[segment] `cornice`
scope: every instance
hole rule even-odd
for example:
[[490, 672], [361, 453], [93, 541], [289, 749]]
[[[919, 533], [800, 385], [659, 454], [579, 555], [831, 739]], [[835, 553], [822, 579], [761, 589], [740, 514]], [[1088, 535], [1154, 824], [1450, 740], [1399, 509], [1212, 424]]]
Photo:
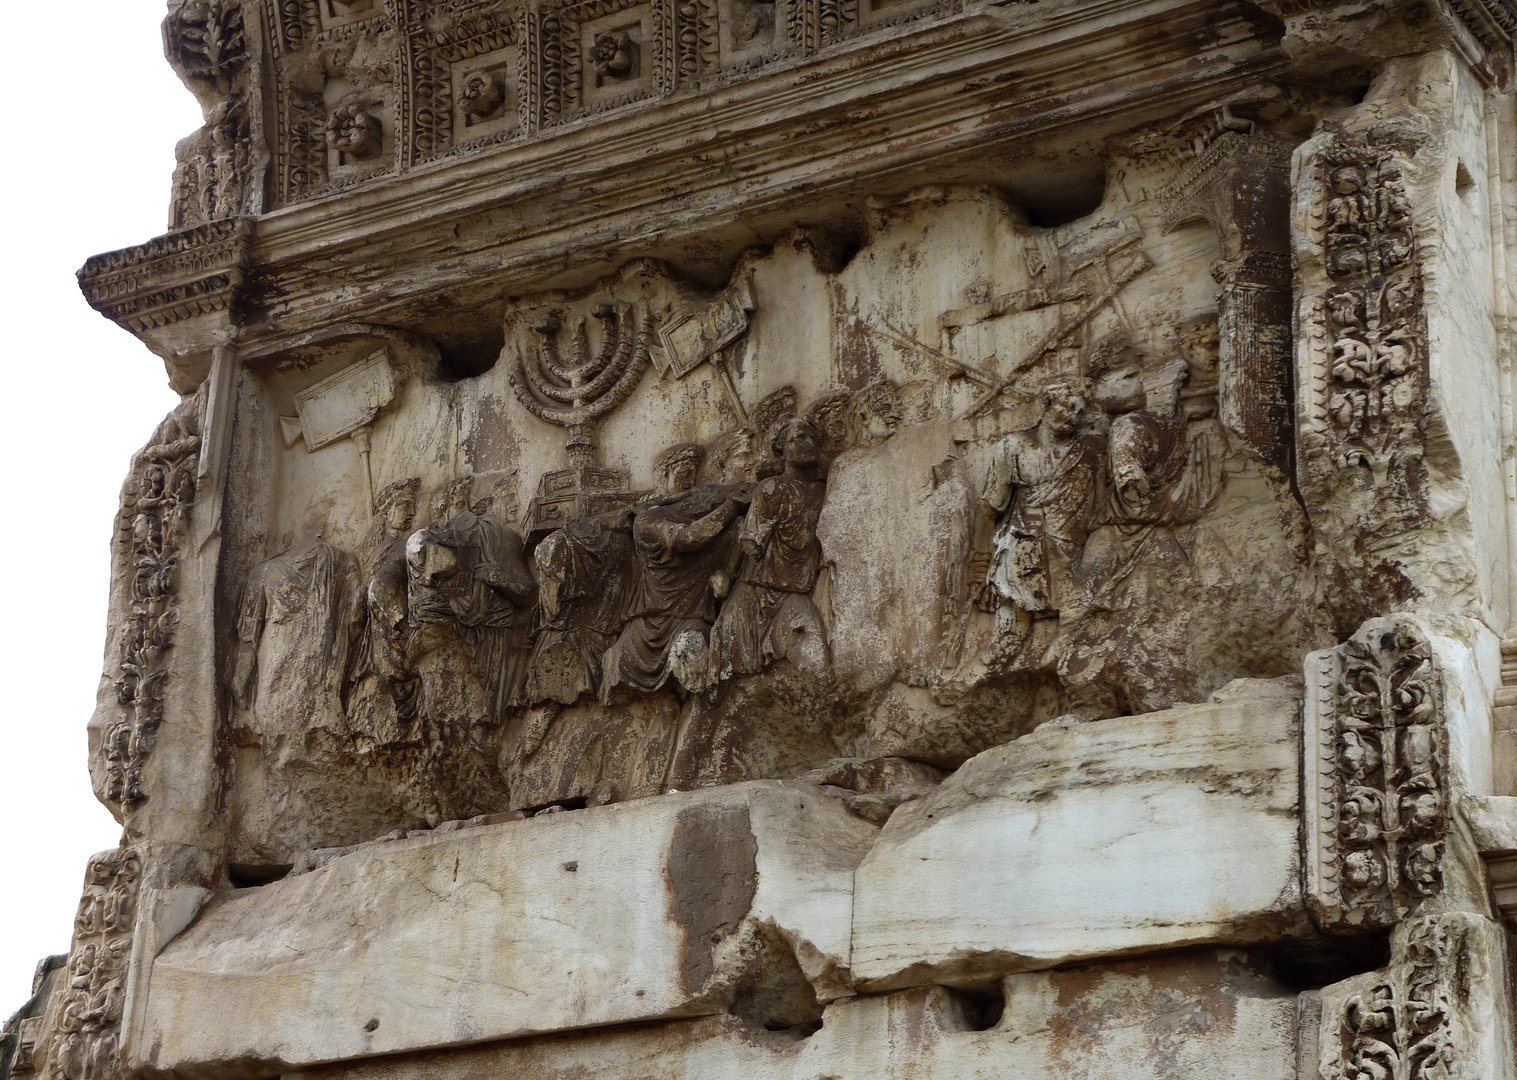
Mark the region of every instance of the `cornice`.
[[[860, 206], [866, 196], [935, 181], [1008, 183], [1021, 162], [1056, 138], [1098, 145], [1105, 136], [1270, 77], [1282, 67], [1276, 22], [1249, 5], [1208, 0], [1095, 0], [1085, 3], [977, 7], [962, 14], [912, 22], [846, 40], [816, 55], [774, 63], [737, 82], [648, 100], [546, 129], [535, 137], [417, 166], [407, 173], [253, 218], [240, 309], [247, 343], [309, 332], [333, 320], [385, 323], [434, 334], [458, 311], [497, 301], [505, 293], [557, 286], [719, 231], [730, 259], [743, 246], [770, 241], [811, 216]], [[164, 274], [156, 265], [135, 275], [132, 297], [152, 295]], [[98, 275], [93, 259], [81, 276]]]

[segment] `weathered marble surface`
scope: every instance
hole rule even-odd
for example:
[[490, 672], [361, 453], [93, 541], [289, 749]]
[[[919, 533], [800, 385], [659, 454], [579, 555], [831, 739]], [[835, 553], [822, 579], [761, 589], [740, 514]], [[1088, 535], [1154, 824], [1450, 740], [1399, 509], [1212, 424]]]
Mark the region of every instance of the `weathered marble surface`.
[[523, 1041], [445, 1055], [429, 1055], [300, 1073], [315, 1080], [470, 1080], [519, 1072], [550, 1080], [710, 1080], [741, 1075], [764, 1080], [797, 1080], [831, 1076], [942, 1080], [987, 1080], [1009, 1076], [1037, 1080], [1076, 1076], [1093, 1080], [1146, 1080], [1182, 1076], [1199, 1080], [1272, 1080], [1296, 1077], [1296, 998], [1240, 953], [1200, 951], [1065, 971], [1011, 976], [1004, 983], [1005, 1008], [999, 1018], [985, 1015], [985, 1003], [939, 987], [840, 1001], [828, 1007], [821, 1029], [802, 1042], [790, 1034], [748, 1029], [730, 1017], [715, 1017], [622, 1031]]
[[1053, 967], [1094, 957], [1221, 941], [1241, 944], [1289, 937], [1307, 931], [1295, 837], [1299, 827], [1299, 701], [1287, 685], [1253, 697], [1065, 728], [1052, 725], [971, 760], [928, 797], [898, 810], [857, 872], [853, 971], [867, 990], [929, 982], [972, 986], [1007, 971]]
[[156, 351], [185, 399], [131, 463], [114, 535], [107, 660], [90, 733], [91, 779], [125, 835], [89, 863], [69, 957], [29, 1029], [37, 1080], [476, 1077], [1228, 1077], [1240, 1080], [1507, 1080], [1515, 1060], [1502, 921], [1517, 922], [1517, 573], [1512, 249], [1517, 248], [1512, 0], [1386, 4], [1151, 0], [776, 0], [170, 0], [164, 48], [206, 116], [178, 149], [169, 235], [89, 260], [79, 276], [88, 302]]
[[279, 883], [219, 897], [152, 961], [150, 998], [139, 1029], [132, 1032], [132, 1053], [140, 1066], [161, 1070], [206, 1067], [226, 1061], [294, 1066], [558, 1031], [752, 1008], [757, 1023], [805, 1023], [828, 998], [847, 992], [853, 869], [877, 831], [816, 787], [759, 783], [376, 844]]

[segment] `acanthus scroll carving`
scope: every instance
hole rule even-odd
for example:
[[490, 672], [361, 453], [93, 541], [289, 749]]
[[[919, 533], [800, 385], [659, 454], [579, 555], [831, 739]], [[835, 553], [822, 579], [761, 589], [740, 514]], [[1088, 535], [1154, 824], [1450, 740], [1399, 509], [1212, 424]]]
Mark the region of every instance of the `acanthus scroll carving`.
[[1444, 841], [1448, 826], [1447, 734], [1443, 719], [1441, 682], [1426, 638], [1406, 619], [1373, 619], [1338, 649], [1315, 655], [1317, 682], [1311, 689], [1315, 732], [1309, 750], [1317, 782], [1318, 815], [1311, 872], [1319, 917], [1333, 927], [1388, 927], [1404, 919], [1424, 899], [1441, 891]]
[[1310, 311], [1308, 331], [1312, 349], [1315, 426], [1323, 452], [1334, 468], [1367, 467], [1378, 485], [1400, 458], [1421, 456], [1426, 376], [1426, 331], [1423, 323], [1421, 275], [1416, 265], [1411, 215], [1401, 170], [1389, 152], [1344, 143], [1332, 147], [1317, 164], [1322, 191], [1316, 213], [1322, 232], [1322, 255], [1330, 284]]
[[155, 433], [153, 440], [138, 456], [124, 489], [118, 524], [119, 550], [129, 562], [129, 607], [118, 637], [120, 651], [114, 688], [119, 710], [105, 729], [100, 755], [104, 759], [103, 798], [129, 814], [148, 799], [142, 780], [143, 766], [153, 751], [163, 716], [163, 687], [178, 620], [177, 575], [195, 498], [200, 445], [202, 394], [197, 394], [175, 409]]
[[1454, 1027], [1460, 972], [1467, 969], [1467, 928], [1457, 916], [1416, 920], [1407, 929], [1398, 960], [1365, 990], [1350, 997], [1339, 1020], [1336, 1041], [1325, 1046], [1324, 1080], [1438, 1080], [1459, 1075], [1459, 1045]]
[[112, 1080], [125, 1074], [120, 1057], [120, 1032], [141, 876], [141, 859], [134, 849], [126, 847], [92, 856], [75, 920], [64, 983], [54, 995], [46, 1017], [50, 1034], [38, 1057], [46, 1061], [40, 1073], [44, 1080]]

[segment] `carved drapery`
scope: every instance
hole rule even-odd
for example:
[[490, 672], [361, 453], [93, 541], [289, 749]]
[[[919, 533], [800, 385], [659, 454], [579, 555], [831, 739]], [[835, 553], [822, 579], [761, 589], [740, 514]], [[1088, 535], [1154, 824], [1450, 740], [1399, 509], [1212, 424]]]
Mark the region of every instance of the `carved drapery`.
[[1447, 733], [1443, 717], [1441, 681], [1427, 639], [1406, 619], [1371, 619], [1344, 645], [1308, 657], [1307, 754], [1308, 795], [1315, 799], [1315, 815], [1308, 828], [1308, 872], [1314, 911], [1325, 929], [1386, 928], [1403, 920], [1425, 899], [1441, 891], [1444, 839], [1448, 826]]

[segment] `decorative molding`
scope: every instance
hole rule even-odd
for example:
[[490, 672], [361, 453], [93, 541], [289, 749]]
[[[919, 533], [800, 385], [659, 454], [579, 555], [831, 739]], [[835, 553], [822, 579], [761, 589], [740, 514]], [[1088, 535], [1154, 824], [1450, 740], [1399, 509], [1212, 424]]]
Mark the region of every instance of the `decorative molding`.
[[1403, 920], [1425, 899], [1441, 892], [1444, 842], [1448, 827], [1447, 734], [1443, 716], [1441, 680], [1425, 636], [1406, 619], [1395, 617], [1370, 620], [1340, 647], [1312, 654], [1307, 661], [1306, 754], [1307, 791], [1314, 819], [1307, 828], [1309, 902], [1324, 930], [1388, 928]]
[[1315, 182], [1310, 221], [1323, 269], [1299, 301], [1299, 324], [1308, 355], [1305, 373], [1302, 448], [1307, 468], [1325, 485], [1344, 469], [1367, 468], [1377, 488], [1386, 486], [1388, 474], [1423, 455], [1428, 351], [1421, 275], [1401, 167], [1393, 153], [1339, 137], [1306, 166]]
[[1471, 963], [1468, 916], [1450, 915], [1417, 919], [1405, 927], [1392, 964], [1361, 991], [1350, 995], [1329, 1028], [1324, 1024], [1323, 1080], [1433, 1080], [1466, 1075], [1461, 1069], [1462, 1048], [1454, 1017], [1468, 997]]
[[252, 218], [243, 217], [219, 220], [170, 233], [143, 244], [90, 258], [76, 276], [89, 305], [128, 330], [141, 333], [206, 314], [231, 311], [250, 262]]
[[142, 867], [139, 853], [129, 846], [95, 855], [89, 860], [65, 972], [50, 1000], [44, 1023], [46, 1032], [36, 1051], [44, 1080], [118, 1080], [127, 1074], [122, 1059], [121, 1032], [129, 965], [134, 938]]

